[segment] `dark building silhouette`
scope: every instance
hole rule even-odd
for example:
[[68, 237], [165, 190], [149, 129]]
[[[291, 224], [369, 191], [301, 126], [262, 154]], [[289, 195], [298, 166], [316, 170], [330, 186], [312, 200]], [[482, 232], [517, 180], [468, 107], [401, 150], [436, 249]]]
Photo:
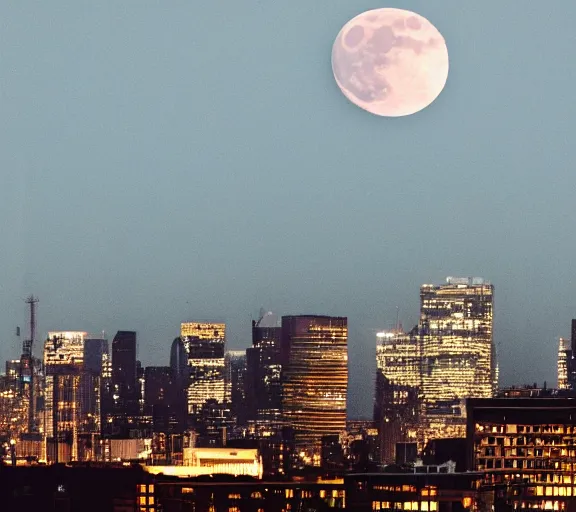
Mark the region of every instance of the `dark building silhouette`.
[[144, 415], [152, 417], [153, 429], [155, 433], [180, 433], [184, 431], [185, 427], [185, 397], [182, 396], [183, 391], [177, 387], [172, 371], [171, 367], [153, 366], [145, 368], [145, 388]]
[[252, 322], [252, 346], [246, 350], [246, 377], [245, 388], [247, 420], [253, 425], [257, 433], [276, 429], [281, 422], [282, 395], [281, 376], [281, 358], [280, 351], [281, 329], [279, 317], [270, 311], [262, 315], [259, 320]]
[[139, 393], [137, 380], [136, 337], [136, 332], [130, 331], [118, 331], [112, 342], [112, 383], [114, 398], [114, 412], [125, 413], [131, 415], [136, 415], [139, 411], [138, 403]]
[[225, 357], [225, 376], [227, 392], [227, 398], [229, 403], [231, 414], [237, 426], [242, 427], [246, 424], [247, 420], [246, 409], [245, 384], [246, 370], [246, 355], [245, 351], [227, 351]]
[[108, 353], [109, 349], [108, 344], [108, 340], [104, 339], [99, 339], [89, 338], [84, 340], [84, 369], [87, 371], [97, 375], [101, 375], [102, 371], [103, 357], [104, 353]]
[[112, 348], [110, 370], [103, 368], [103, 373], [111, 375], [103, 378], [103, 393], [102, 432], [105, 437], [117, 437], [121, 438], [134, 437], [138, 428], [138, 421], [141, 416], [140, 401], [141, 396], [138, 377], [138, 366], [136, 356], [137, 343], [135, 331], [118, 331], [112, 342]]
[[188, 358], [182, 337], [178, 337], [173, 340], [170, 353], [170, 366], [172, 370], [172, 374], [175, 379], [182, 379], [184, 383], [185, 383], [189, 373], [188, 366]]

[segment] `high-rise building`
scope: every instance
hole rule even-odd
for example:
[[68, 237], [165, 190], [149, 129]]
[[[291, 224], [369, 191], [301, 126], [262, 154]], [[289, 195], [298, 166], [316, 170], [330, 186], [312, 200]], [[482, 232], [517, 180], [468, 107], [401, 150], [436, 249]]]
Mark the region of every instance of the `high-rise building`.
[[377, 356], [376, 389], [374, 415], [375, 426], [378, 430], [378, 449], [380, 461], [384, 463], [393, 463], [396, 459], [396, 447], [398, 443], [416, 443], [421, 404], [420, 398], [422, 382], [420, 343], [417, 326], [411, 332], [405, 333], [399, 330], [377, 332]]
[[262, 314], [259, 320], [252, 322], [252, 346], [246, 350], [247, 365], [246, 384], [246, 399], [248, 420], [253, 424], [256, 432], [265, 431], [269, 433], [279, 428], [281, 421], [282, 395], [281, 376], [281, 360], [280, 345], [282, 328], [279, 317], [270, 311]]
[[178, 410], [179, 396], [179, 392], [175, 385], [172, 369], [168, 366], [150, 366], [145, 368], [145, 372], [144, 415], [152, 417], [153, 430], [157, 433], [176, 433], [184, 429], [182, 413]]
[[100, 376], [102, 372], [102, 366], [103, 354], [108, 352], [108, 340], [103, 338], [91, 337], [84, 340], [84, 369]]
[[112, 372], [113, 406], [114, 412], [117, 413], [132, 415], [137, 415], [139, 411], [139, 395], [136, 353], [137, 349], [136, 332], [132, 331], [118, 331], [113, 340], [112, 345]]
[[83, 420], [83, 402], [87, 399], [83, 394], [91, 387], [80, 385], [83, 374], [84, 350], [84, 343], [87, 333], [83, 332], [50, 332], [44, 346], [45, 391], [44, 431], [47, 443], [47, 457], [49, 461], [58, 462], [65, 462], [79, 460], [79, 435], [84, 433]]
[[493, 286], [480, 278], [456, 278], [448, 277], [445, 285], [423, 285], [420, 292], [421, 310], [419, 327], [422, 358], [422, 393], [425, 410], [425, 417], [430, 426], [430, 434], [425, 437], [462, 437], [465, 431], [465, 398], [491, 398], [496, 391], [497, 364], [493, 338]]
[[557, 362], [557, 388], [561, 390], [567, 389], [569, 388], [568, 375], [568, 367], [569, 359], [571, 359], [571, 351], [569, 341], [563, 338], [559, 338], [559, 346]]
[[211, 323], [190, 322], [181, 324], [181, 335], [187, 357], [189, 370], [189, 380], [187, 389], [188, 407], [188, 415], [198, 415], [205, 403], [209, 400], [214, 400], [219, 403], [224, 403], [225, 399], [225, 342], [226, 326], [222, 323]]
[[245, 388], [246, 366], [246, 351], [241, 351], [229, 350], [225, 352], [225, 372], [226, 394], [226, 401], [229, 403], [232, 416], [238, 426], [244, 426], [246, 422], [246, 405]]
[[283, 393], [283, 421], [294, 429], [296, 448], [301, 454], [304, 462], [319, 465], [322, 436], [339, 434], [346, 429], [346, 415], [348, 372], [347, 339], [348, 334], [346, 317], [313, 316], [283, 316], [282, 321], [281, 350]]
[[170, 366], [172, 370], [173, 377], [177, 379], [187, 379], [188, 375], [188, 359], [182, 337], [178, 337], [173, 340], [170, 353]]

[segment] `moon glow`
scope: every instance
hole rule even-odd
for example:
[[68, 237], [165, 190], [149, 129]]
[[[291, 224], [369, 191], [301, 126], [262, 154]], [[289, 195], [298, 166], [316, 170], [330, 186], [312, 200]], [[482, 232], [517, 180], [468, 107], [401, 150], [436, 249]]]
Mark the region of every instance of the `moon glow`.
[[332, 68], [335, 79], [341, 91], [351, 102], [375, 115], [390, 117], [397, 117], [411, 115], [429, 106], [441, 93], [447, 81], [449, 65], [448, 52], [444, 38], [432, 23], [422, 16], [413, 12], [394, 8], [382, 8], [365, 12], [350, 20], [341, 30], [335, 40], [332, 51]]

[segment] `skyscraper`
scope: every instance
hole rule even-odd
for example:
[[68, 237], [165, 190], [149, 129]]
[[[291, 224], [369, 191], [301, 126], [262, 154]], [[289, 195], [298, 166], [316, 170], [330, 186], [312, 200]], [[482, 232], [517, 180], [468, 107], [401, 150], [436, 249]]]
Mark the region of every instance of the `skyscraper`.
[[193, 415], [199, 414], [202, 407], [209, 399], [222, 404], [225, 400], [225, 340], [226, 326], [222, 323], [211, 323], [189, 322], [181, 324], [181, 335], [188, 360], [189, 372], [189, 381], [187, 390], [188, 404], [188, 414]]
[[426, 416], [436, 437], [460, 436], [464, 434], [465, 420], [465, 398], [491, 398], [496, 390], [497, 367], [493, 336], [493, 286], [480, 278], [456, 278], [448, 277], [445, 285], [423, 285], [420, 290], [421, 310], [419, 329], [421, 338], [422, 368], [422, 390]]
[[559, 338], [559, 346], [557, 362], [557, 389], [569, 389], [568, 376], [568, 365], [571, 358], [571, 351], [569, 342], [563, 338]]
[[246, 351], [229, 350], [225, 352], [225, 372], [226, 394], [226, 400], [229, 402], [231, 414], [238, 426], [244, 426], [246, 422], [246, 403], [245, 388], [246, 366]]
[[82, 428], [82, 414], [81, 377], [83, 368], [85, 332], [50, 332], [44, 346], [45, 388], [44, 432], [47, 442], [47, 456], [49, 461], [58, 462], [67, 462], [71, 460], [78, 460], [78, 441]]
[[348, 373], [347, 340], [347, 317], [313, 316], [284, 316], [282, 320], [281, 351], [283, 391], [283, 418], [286, 424], [294, 427], [296, 448], [302, 455], [304, 462], [319, 465], [322, 436], [339, 434], [346, 429], [346, 416]]
[[421, 404], [420, 397], [422, 382], [420, 343], [417, 326], [411, 332], [405, 333], [399, 330], [389, 331], [384, 331], [377, 333], [377, 353], [376, 358], [377, 366], [374, 417], [375, 425], [378, 430], [378, 444], [380, 460], [384, 463], [393, 463], [396, 459], [396, 443], [416, 443], [418, 426]]
[[114, 409], [118, 412], [125, 412], [129, 414], [138, 414], [138, 392], [136, 354], [137, 347], [136, 340], [136, 332], [132, 331], [118, 331], [113, 340], [112, 345], [112, 382], [114, 398]]
[[279, 317], [271, 311], [261, 315], [260, 320], [252, 322], [252, 346], [246, 350], [247, 365], [246, 384], [246, 398], [248, 419], [254, 426], [256, 432], [265, 431], [272, 431], [280, 427], [282, 402], [281, 371], [280, 345], [282, 328]]

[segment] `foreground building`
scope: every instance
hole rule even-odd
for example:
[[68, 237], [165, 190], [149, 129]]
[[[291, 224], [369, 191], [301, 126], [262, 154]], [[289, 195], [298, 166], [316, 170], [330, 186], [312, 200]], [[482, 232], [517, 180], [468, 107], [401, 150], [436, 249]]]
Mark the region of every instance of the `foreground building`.
[[467, 452], [469, 469], [483, 473], [483, 487], [496, 490], [494, 507], [498, 511], [505, 505], [515, 510], [533, 509], [542, 510], [576, 510], [576, 398], [498, 398], [494, 399], [470, 399], [467, 406]]
[[294, 429], [296, 449], [306, 464], [320, 465], [321, 437], [329, 435], [338, 435], [346, 430], [346, 412], [348, 377], [347, 336], [347, 317], [313, 316], [283, 316], [282, 321], [281, 356], [282, 364], [283, 398], [283, 421]]

